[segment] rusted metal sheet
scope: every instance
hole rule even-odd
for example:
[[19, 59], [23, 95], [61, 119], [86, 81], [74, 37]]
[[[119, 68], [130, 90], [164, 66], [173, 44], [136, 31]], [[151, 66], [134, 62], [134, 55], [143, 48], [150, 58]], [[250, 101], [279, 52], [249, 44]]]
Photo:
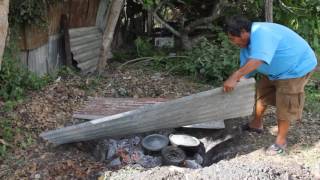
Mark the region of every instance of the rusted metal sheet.
[[69, 6], [70, 24], [70, 28], [85, 27], [90, 26], [94, 26], [96, 23], [96, 17], [100, 1], [101, 0], [69, 0]]
[[145, 105], [149, 105], [163, 102], [167, 101], [170, 99], [158, 98], [141, 98], [137, 99], [131, 98], [109, 98], [93, 97], [89, 97], [84, 106], [73, 114], [73, 118], [82, 119], [87, 119], [91, 120], [107, 116], [109, 116], [129, 111], [134, 110], [140, 107]]
[[[150, 105], [165, 102], [173, 99], [157, 98], [138, 98], [140, 99], [132, 98], [113, 98], [93, 97], [89, 97], [84, 106], [73, 114], [73, 118], [77, 119], [81, 119], [92, 120], [101, 118], [129, 111], [134, 110], [146, 105]], [[224, 119], [219, 121], [212, 121], [212, 122], [196, 124], [192, 125], [184, 126], [186, 128], [190, 128], [213, 129], [221, 129], [225, 128]]]
[[113, 137], [145, 132], [162, 129], [169, 128], [179, 127], [192, 124], [204, 123], [210, 121], [234, 118], [250, 115], [252, 112], [254, 103], [255, 87], [255, 83], [254, 79], [250, 79], [241, 81], [233, 92], [229, 93], [224, 93], [222, 88], [218, 88], [174, 100], [156, 104], [143, 106], [135, 110], [113, 115], [83, 123], [42, 133], [39, 135], [44, 139], [56, 144], [60, 144], [90, 140], [106, 137]]
[[48, 44], [46, 44], [40, 47], [29, 51], [28, 56], [28, 66], [29, 70], [41, 76], [47, 73], [47, 66], [48, 48]]
[[20, 61], [22, 65], [26, 67], [31, 71], [35, 73], [40, 76], [41, 76], [47, 73], [53, 72], [59, 68], [61, 64], [62, 59], [63, 59], [61, 46], [61, 42], [62, 36], [59, 34], [55, 34], [57, 35], [50, 36], [48, 41], [49, 42], [35, 49], [23, 51], [20, 52]]
[[24, 27], [21, 33], [20, 49], [23, 50], [29, 50], [38, 48], [41, 46], [42, 46], [48, 42], [48, 31], [47, 27], [41, 27], [34, 25], [28, 25]]
[[48, 57], [47, 72], [50, 73], [55, 72], [61, 66], [63, 59], [62, 39], [62, 35], [60, 34], [56, 34], [49, 37], [48, 46]]
[[96, 22], [96, 26], [102, 31], [103, 31], [105, 27], [107, 22], [106, 21], [106, 17], [108, 8], [111, 0], [101, 0], [99, 6], [97, 13]]
[[77, 62], [77, 67], [81, 69], [81, 72], [85, 74], [88, 73], [93, 72], [96, 70], [101, 46], [102, 40], [102, 36], [101, 32], [98, 27], [93, 26], [93, 27], [74, 28], [69, 30], [70, 38], [70, 43], [71, 51], [73, 55], [73, 60]]

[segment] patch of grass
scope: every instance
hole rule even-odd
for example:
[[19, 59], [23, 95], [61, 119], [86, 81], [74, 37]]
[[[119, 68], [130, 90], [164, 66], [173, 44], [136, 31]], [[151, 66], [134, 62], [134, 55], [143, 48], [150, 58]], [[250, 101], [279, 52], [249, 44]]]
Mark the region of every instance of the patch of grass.
[[[0, 137], [5, 143], [9, 143], [13, 141], [14, 139], [14, 129], [12, 127], [12, 121], [7, 119], [0, 119], [0, 129], [1, 129], [0, 133]], [[9, 146], [7, 144], [1, 143], [0, 146], [0, 158], [2, 158], [6, 156]]]
[[314, 114], [319, 114], [320, 112], [320, 72], [315, 72], [311, 78], [310, 82], [306, 85], [305, 89], [306, 97], [306, 104], [305, 109], [309, 112], [316, 113]]

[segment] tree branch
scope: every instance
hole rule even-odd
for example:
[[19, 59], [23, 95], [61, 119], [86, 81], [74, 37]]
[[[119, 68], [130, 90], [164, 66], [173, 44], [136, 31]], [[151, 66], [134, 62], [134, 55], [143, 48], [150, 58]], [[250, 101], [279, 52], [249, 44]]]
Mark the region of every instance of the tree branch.
[[[181, 37], [181, 34], [161, 18], [157, 13], [157, 12], [166, 2], [165, 0], [163, 1], [161, 1], [158, 6], [155, 9], [151, 8], [147, 8], [152, 12], [153, 12], [152, 14], [155, 19], [156, 20], [162, 25], [166, 28], [173, 34], [178, 37]], [[142, 4], [143, 4], [143, 1], [141, 0], [138, 1]]]
[[211, 16], [199, 19], [190, 23], [190, 24], [185, 27], [186, 32], [190, 32], [191, 31], [197, 26], [202, 24], [206, 24], [211, 22], [215, 20], [221, 16], [221, 14], [222, 10], [226, 7], [227, 1], [228, 0], [220, 0], [214, 7], [212, 11]]
[[181, 37], [181, 34], [172, 27], [170, 25], [160, 18], [156, 12], [154, 12], [153, 15], [156, 20], [161, 24], [164, 26], [172, 33], [176, 36], [179, 37]]

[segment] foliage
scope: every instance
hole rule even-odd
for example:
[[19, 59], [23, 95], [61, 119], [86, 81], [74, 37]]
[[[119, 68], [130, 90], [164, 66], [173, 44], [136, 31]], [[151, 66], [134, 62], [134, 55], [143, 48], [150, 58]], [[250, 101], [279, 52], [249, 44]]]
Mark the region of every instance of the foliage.
[[[4, 119], [0, 119], [0, 129], [1, 129], [0, 133], [0, 137], [2, 137], [5, 142], [9, 142], [13, 140], [14, 138], [14, 129], [12, 127], [11, 121], [9, 120]], [[7, 144], [0, 143], [0, 158], [5, 156], [7, 152], [8, 146]]]
[[11, 25], [32, 25], [30, 24], [39, 25], [44, 25], [46, 22], [46, 13], [48, 5], [52, 4], [58, 1], [59, 0], [11, 0], [10, 2], [9, 15], [9, 21]]
[[290, 27], [296, 31], [308, 41], [318, 54], [320, 54], [320, 46], [319, 42], [320, 30], [320, 1], [308, 0], [297, 1], [293, 0], [280, 0], [275, 6], [274, 17], [275, 21], [286, 25]]
[[[41, 78], [29, 71], [21, 65], [17, 56], [18, 52], [17, 48], [14, 42], [10, 42], [9, 46], [5, 50], [4, 54], [2, 67], [0, 73], [0, 84], [1, 82], [0, 95], [1, 99], [6, 102], [7, 107], [12, 107], [18, 102], [24, 98], [26, 91], [31, 90], [39, 90], [51, 81], [53, 79], [49, 76], [45, 76]], [[8, 108], [9, 111], [12, 108]]]
[[183, 70], [190, 74], [192, 74], [195, 76], [202, 77], [206, 80], [219, 84], [229, 76], [239, 65], [238, 61], [239, 57], [239, 51], [234, 45], [230, 44], [228, 39], [224, 33], [220, 32], [215, 40], [211, 41], [204, 38], [201, 42], [190, 51], [184, 52], [187, 57], [185, 60], [182, 60], [180, 66], [176, 66], [182, 70]]
[[315, 112], [320, 113], [320, 72], [314, 72], [313, 76], [311, 78], [310, 82], [306, 85], [305, 89], [306, 97], [306, 105], [305, 107], [307, 111], [311, 112]]
[[167, 55], [167, 49], [160, 51], [159, 49], [158, 51], [149, 52], [149, 46], [144, 43], [139, 42], [144, 45], [137, 49], [137, 51], [142, 52], [148, 52], [147, 54], [142, 54], [151, 57], [146, 59], [152, 59], [152, 66], [157, 69], [161, 68], [173, 73], [181, 74], [186, 75], [190, 75], [196, 78], [211, 82], [215, 84], [219, 84], [229, 76], [239, 65], [238, 61], [239, 57], [239, 51], [234, 45], [230, 44], [228, 39], [226, 35], [220, 30], [216, 31], [217, 37], [213, 40], [209, 40], [204, 38], [195, 46], [189, 51], [179, 52], [179, 55]]
[[135, 41], [136, 52], [138, 57], [142, 57], [149, 56], [153, 54], [154, 54], [153, 46], [151, 44], [148, 39], [140, 37], [138, 37]]
[[[302, 0], [298, 1], [294, 0], [278, 0], [273, 3], [274, 8], [273, 9], [274, 22], [282, 24], [287, 26], [294, 30], [298, 33], [309, 42], [309, 43], [317, 53], [320, 56], [320, 46], [319, 42], [320, 32], [320, 1], [316, 0]], [[231, 10], [232, 12], [236, 11], [246, 15], [251, 19], [255, 21], [264, 21], [264, 12], [262, 11], [264, 8], [264, 0], [247, 0], [245, 1], [241, 1], [237, 9], [238, 10]]]

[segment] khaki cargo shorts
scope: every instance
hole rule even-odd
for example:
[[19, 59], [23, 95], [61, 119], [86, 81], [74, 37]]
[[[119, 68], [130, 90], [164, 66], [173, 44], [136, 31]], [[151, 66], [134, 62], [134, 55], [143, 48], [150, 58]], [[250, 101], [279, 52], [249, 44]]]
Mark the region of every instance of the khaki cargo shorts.
[[281, 80], [269, 80], [265, 75], [257, 82], [256, 93], [256, 98], [257, 102], [260, 101], [264, 105], [269, 105], [276, 106], [276, 113], [278, 120], [288, 120], [290, 121], [301, 120], [304, 104], [305, 99], [304, 88], [308, 81], [312, 73], [308, 73], [308, 74], [300, 78], [289, 79]]

